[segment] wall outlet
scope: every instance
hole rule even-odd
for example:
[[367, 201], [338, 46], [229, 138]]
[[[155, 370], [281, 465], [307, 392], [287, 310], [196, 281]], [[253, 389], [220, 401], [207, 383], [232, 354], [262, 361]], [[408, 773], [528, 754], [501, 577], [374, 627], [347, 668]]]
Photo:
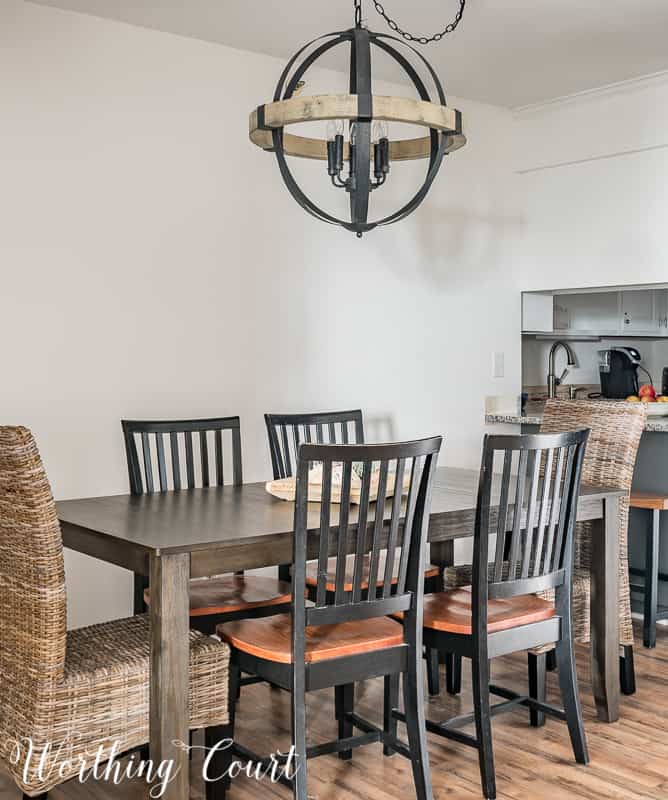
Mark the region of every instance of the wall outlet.
[[504, 378], [504, 352], [493, 352], [492, 357], [492, 378]]

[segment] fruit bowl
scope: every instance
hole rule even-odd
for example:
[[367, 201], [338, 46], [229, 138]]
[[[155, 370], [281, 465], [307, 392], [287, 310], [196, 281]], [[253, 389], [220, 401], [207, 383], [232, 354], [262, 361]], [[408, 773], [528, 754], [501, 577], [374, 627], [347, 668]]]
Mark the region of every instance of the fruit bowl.
[[648, 416], [663, 416], [668, 415], [668, 403], [662, 402], [655, 402], [653, 403], [647, 403], [643, 404], [646, 408]]

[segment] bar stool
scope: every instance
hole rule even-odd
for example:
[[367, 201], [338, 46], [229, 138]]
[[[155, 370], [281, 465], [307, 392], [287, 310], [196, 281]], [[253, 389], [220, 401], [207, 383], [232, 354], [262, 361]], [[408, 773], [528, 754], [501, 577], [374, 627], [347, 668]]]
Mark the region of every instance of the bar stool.
[[632, 590], [644, 594], [643, 643], [646, 648], [654, 648], [656, 644], [656, 624], [658, 620], [668, 619], [668, 607], [658, 607], [658, 587], [659, 579], [668, 580], [668, 575], [659, 575], [659, 543], [661, 512], [668, 510], [668, 495], [639, 492], [632, 492], [630, 498], [630, 508], [647, 510], [651, 512], [650, 523], [647, 529], [645, 563], [644, 569], [636, 568], [630, 569], [631, 574], [644, 577], [644, 584], [632, 584]]

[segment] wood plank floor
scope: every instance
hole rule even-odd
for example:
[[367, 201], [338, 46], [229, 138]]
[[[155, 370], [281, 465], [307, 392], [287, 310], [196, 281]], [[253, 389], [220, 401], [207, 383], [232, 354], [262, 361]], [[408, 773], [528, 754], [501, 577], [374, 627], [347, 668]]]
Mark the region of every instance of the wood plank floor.
[[[668, 629], [659, 627], [657, 650], [645, 650], [638, 640], [635, 648], [638, 691], [635, 696], [622, 699], [622, 720], [610, 726], [596, 721], [588, 680], [588, 649], [579, 648], [578, 661], [591, 761], [589, 767], [577, 766], [573, 760], [565, 724], [549, 718], [545, 727], [536, 731], [528, 726], [528, 712], [516, 711], [493, 719], [498, 796], [502, 800], [559, 800], [566, 798], [589, 800], [632, 800], [636, 798], [668, 798]], [[396, 800], [415, 796], [409, 764], [400, 755], [384, 759], [379, 744], [356, 750], [349, 763], [327, 756], [309, 762], [309, 793], [317, 799], [364, 798], [370, 800]], [[289, 697], [262, 684], [244, 688], [238, 712], [238, 739], [262, 753], [289, 747]], [[472, 800], [481, 797], [476, 752], [465, 746], [430, 736], [430, 753], [435, 799]], [[145, 784], [94, 785], [71, 782], [50, 793], [50, 800], [143, 800], [147, 794]], [[323, 742], [335, 734], [332, 692], [320, 692], [309, 697], [307, 713], [311, 743]], [[526, 657], [522, 654], [493, 662], [493, 681], [523, 692], [526, 681]], [[230, 800], [289, 798], [291, 794], [286, 788], [238, 777], [229, 794]], [[429, 701], [428, 716], [437, 719], [470, 709], [469, 670], [465, 661], [463, 694], [458, 699], [444, 695]], [[358, 687], [356, 707], [361, 714], [378, 721], [382, 715], [382, 682], [372, 680]], [[21, 796], [5, 773], [0, 770], [0, 797], [4, 800], [15, 800]], [[197, 759], [193, 762], [193, 797], [197, 800], [204, 798]], [[556, 674], [548, 675], [551, 702], [558, 702]]]

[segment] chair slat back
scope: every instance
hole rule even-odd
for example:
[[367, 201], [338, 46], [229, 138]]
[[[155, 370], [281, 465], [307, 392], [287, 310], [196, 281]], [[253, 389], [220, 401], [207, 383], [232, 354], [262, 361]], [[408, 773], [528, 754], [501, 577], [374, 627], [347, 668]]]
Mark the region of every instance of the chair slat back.
[[[582, 480], [590, 486], [612, 486], [627, 490], [627, 494], [619, 498], [619, 543], [621, 567], [619, 581], [620, 642], [625, 645], [632, 645], [634, 637], [632, 620], [630, 580], [627, 555], [628, 547], [629, 496], [633, 480], [638, 450], [645, 427], [647, 417], [645, 404], [610, 401], [550, 399], [545, 404], [541, 432], [552, 433], [584, 427], [591, 429], [582, 470]], [[577, 523], [574, 538], [574, 564], [576, 569], [589, 572], [592, 564], [592, 541], [594, 520]]]
[[238, 416], [223, 418], [169, 421], [147, 421], [123, 420], [122, 425], [125, 444], [131, 493], [139, 494], [224, 485], [227, 476], [224, 468], [226, 460], [224, 453], [227, 441], [232, 462], [231, 483], [239, 486], [242, 482], [242, 466], [240, 420]]
[[292, 414], [265, 414], [265, 421], [267, 429], [274, 479], [291, 477], [296, 473], [298, 447], [303, 443], [334, 444], [364, 444], [363, 419], [361, 409], [348, 411], [306, 413]]
[[[487, 598], [504, 598], [538, 592], [559, 586], [570, 580], [573, 557], [573, 534], [584, 454], [589, 430], [548, 435], [486, 436], [484, 441], [474, 538], [473, 584], [474, 602], [486, 606]], [[490, 534], [496, 534], [496, 544], [491, 563], [488, 556]]]
[[23, 427], [0, 427], [0, 756], [0, 760], [8, 758], [14, 741], [34, 736], [36, 721], [50, 709], [51, 694], [58, 689], [64, 673], [66, 652], [66, 589], [62, 537], [55, 504], [47, 476], [31, 431]]
[[[293, 599], [294, 625], [317, 625], [381, 616], [409, 609], [423, 590], [423, 573], [432, 482], [441, 443], [440, 436], [414, 442], [372, 445], [334, 445], [302, 444], [298, 450], [293, 567]], [[318, 573], [315, 606], [306, 608], [304, 599], [306, 562], [308, 557], [309, 510], [314, 510], [308, 499], [309, 468], [315, 464], [322, 466], [322, 499], [317, 516], [319, 540], [318, 551]], [[335, 558], [335, 592], [326, 591], [331, 557]], [[346, 577], [346, 561], [349, 553], [355, 554], [351, 588]], [[334, 482], [340, 482], [341, 503], [330, 504]], [[386, 561], [383, 573], [379, 569], [381, 551], [385, 551]], [[368, 579], [364, 574], [365, 558], [370, 563]], [[397, 578], [391, 581], [396, 566]], [[377, 486], [377, 500], [372, 500]]]

